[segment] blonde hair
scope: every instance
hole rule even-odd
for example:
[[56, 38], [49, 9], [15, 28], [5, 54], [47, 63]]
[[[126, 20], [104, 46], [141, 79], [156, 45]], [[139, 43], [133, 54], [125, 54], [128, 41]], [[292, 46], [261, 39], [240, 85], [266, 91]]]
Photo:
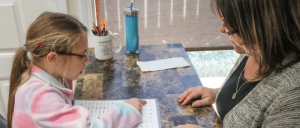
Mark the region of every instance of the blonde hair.
[[[300, 10], [298, 6], [300, 5], [300, 0], [212, 0], [211, 4], [213, 12], [218, 16], [224, 18], [224, 21], [228, 26], [232, 30], [241, 37], [243, 45], [249, 53], [249, 54], [255, 58], [259, 65], [259, 68], [257, 73], [256, 78], [264, 78], [273, 72], [280, 72], [286, 68], [300, 61], [300, 38], [299, 34], [300, 28]], [[284, 62], [288, 58], [289, 62]]]
[[[27, 50], [26, 52], [22, 47], [17, 50], [14, 58], [13, 63], [10, 79], [9, 100], [8, 106], [7, 123], [7, 127], [10, 128], [12, 127], [12, 121], [15, 99], [15, 95], [18, 88], [22, 83], [26, 82], [29, 77], [31, 73], [31, 66], [36, 63], [40, 61], [40, 56], [44, 55], [51, 52], [55, 52], [58, 54], [65, 54], [70, 53], [75, 44], [79, 41], [83, 34], [87, 33], [87, 28], [81, 23], [73, 17], [67, 14], [48, 12], [44, 12], [31, 24], [27, 31], [27, 34], [25, 46]], [[33, 55], [32, 59], [28, 59], [27, 52], [29, 52]], [[44, 42], [44, 47], [39, 47], [39, 42]]]

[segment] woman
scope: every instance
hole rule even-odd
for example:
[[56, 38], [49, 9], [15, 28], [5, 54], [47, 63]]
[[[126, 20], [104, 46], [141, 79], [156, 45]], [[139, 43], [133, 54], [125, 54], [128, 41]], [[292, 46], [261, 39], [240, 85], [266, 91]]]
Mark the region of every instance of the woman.
[[[226, 128], [273, 127], [300, 127], [300, 31], [300, 0], [212, 0], [212, 6], [224, 23], [220, 26], [220, 32], [229, 35], [237, 53], [241, 54], [228, 76], [223, 86], [219, 89], [212, 89], [199, 86], [192, 88], [186, 90], [183, 94], [179, 96], [178, 101], [185, 105], [194, 97], [201, 96], [202, 100], [195, 101], [191, 106], [196, 107], [213, 104], [215, 102], [217, 106], [217, 110], [224, 127]], [[176, 128], [200, 128], [200, 126], [193, 125], [177, 126]]]

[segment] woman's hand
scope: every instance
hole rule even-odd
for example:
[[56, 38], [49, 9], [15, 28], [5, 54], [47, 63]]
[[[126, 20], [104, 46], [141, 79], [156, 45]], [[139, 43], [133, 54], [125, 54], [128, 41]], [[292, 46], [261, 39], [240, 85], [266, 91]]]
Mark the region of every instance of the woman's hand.
[[187, 124], [185, 125], [180, 125], [173, 128], [205, 128], [197, 125]]
[[142, 109], [142, 105], [147, 104], [147, 101], [135, 98], [131, 98], [131, 99], [124, 101], [127, 103], [132, 105], [133, 106], [141, 113]]
[[193, 102], [192, 107], [196, 107], [208, 105], [213, 104], [215, 101], [216, 95], [218, 91], [218, 89], [214, 89], [208, 88], [201, 86], [196, 86], [198, 87], [193, 87], [188, 89], [182, 94], [178, 97], [178, 102], [183, 102], [182, 105], [185, 105], [194, 98], [198, 97], [196, 96], [201, 96], [202, 99], [197, 101]]

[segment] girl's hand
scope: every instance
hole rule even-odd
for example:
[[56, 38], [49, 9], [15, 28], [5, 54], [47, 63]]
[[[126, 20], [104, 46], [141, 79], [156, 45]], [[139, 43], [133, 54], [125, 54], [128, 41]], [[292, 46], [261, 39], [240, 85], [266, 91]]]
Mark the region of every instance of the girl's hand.
[[130, 104], [135, 107], [139, 112], [140, 110], [140, 114], [142, 110], [142, 105], [147, 104], [147, 101], [135, 98], [131, 98], [131, 99], [124, 101], [129, 104]]
[[187, 124], [185, 125], [180, 125], [173, 128], [205, 128], [197, 125]]
[[196, 96], [201, 96], [202, 99], [197, 101], [193, 102], [192, 107], [196, 107], [208, 105], [213, 104], [215, 101], [216, 95], [218, 91], [218, 89], [214, 89], [208, 88], [201, 86], [196, 86], [198, 87], [193, 87], [188, 89], [182, 94], [178, 97], [178, 102], [183, 102], [182, 105], [185, 105], [194, 98], [198, 97]]

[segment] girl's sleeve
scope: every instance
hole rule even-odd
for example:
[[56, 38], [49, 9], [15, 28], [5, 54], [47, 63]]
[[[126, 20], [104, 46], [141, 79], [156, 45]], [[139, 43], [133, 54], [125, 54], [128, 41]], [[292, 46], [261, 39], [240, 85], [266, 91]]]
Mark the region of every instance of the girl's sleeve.
[[67, 128], [84, 128], [88, 127], [88, 119], [89, 115], [87, 110], [85, 108], [77, 106], [73, 107], [71, 105], [67, 104], [65, 100], [64, 95], [62, 92], [55, 88], [48, 87], [39, 90], [35, 92], [32, 97], [31, 106], [30, 105], [31, 116], [33, 121], [37, 127], [46, 127]]
[[142, 121], [142, 117], [140, 112], [134, 107], [131, 105], [127, 103], [123, 102], [124, 103], [117, 104], [114, 108], [110, 109], [109, 109], [107, 113], [97, 118], [93, 118], [91, 121], [91, 128], [132, 128], [138, 124]]
[[[70, 99], [65, 99], [65, 94], [56, 88], [50, 87], [40, 89], [36, 90], [32, 95], [31, 105], [30, 106], [31, 116], [34, 123], [37, 127], [44, 127], [67, 128], [85, 128], [89, 127], [89, 112], [84, 108], [80, 106], [75, 106], [73, 107], [70, 105], [65, 101]], [[107, 113], [97, 118], [91, 119], [91, 123], [90, 127], [97, 128], [132, 128], [136, 125], [141, 122], [142, 117], [140, 112], [136, 108], [129, 104], [124, 102], [117, 105], [113, 108], [109, 109]]]

